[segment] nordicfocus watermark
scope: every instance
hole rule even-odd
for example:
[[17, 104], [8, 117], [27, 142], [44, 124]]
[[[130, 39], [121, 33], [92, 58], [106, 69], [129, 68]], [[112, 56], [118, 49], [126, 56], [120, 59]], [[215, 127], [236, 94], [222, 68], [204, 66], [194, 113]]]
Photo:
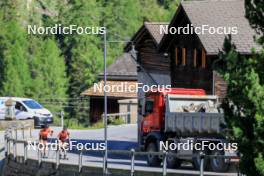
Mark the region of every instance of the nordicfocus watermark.
[[83, 35], [81, 34], [92, 35], [100, 35], [105, 33], [106, 29], [105, 27], [95, 26], [80, 26], [73, 24], [68, 26], [64, 26], [61, 24], [56, 24], [53, 26], [46, 26], [48, 27], [33, 25], [28, 25], [27, 29], [27, 33], [29, 34], [40, 35], [50, 35], [48, 34], [56, 35], [60, 34], [67, 35], [76, 34]]
[[205, 35], [203, 34], [208, 34], [215, 35], [213, 34], [226, 35], [232, 34], [234, 35], [238, 34], [238, 27], [236, 26], [228, 26], [230, 27], [224, 26], [213, 26], [207, 25], [195, 26], [192, 24], [187, 24], [186, 26], [170, 27], [167, 25], [160, 25], [159, 31], [161, 35], [166, 34], [196, 34], [201, 35], [199, 34]]
[[101, 92], [114, 93], [112, 92], [119, 93], [128, 92], [133, 93], [136, 91], [137, 93], [140, 89], [141, 90], [144, 92], [148, 92], [153, 91], [151, 92], [168, 91], [168, 93], [171, 89], [171, 85], [145, 85], [142, 83], [130, 84], [127, 82], [121, 82], [118, 84], [110, 85], [106, 84], [105, 86], [102, 82], [98, 83], [95, 83], [93, 87], [93, 92]]
[[62, 144], [61, 143], [57, 141], [53, 142], [49, 142], [45, 144], [36, 142], [37, 141], [28, 141], [27, 149], [30, 150], [42, 150], [47, 149], [54, 150], [54, 151], [58, 150], [58, 148], [68, 151], [77, 150], [81, 151], [84, 150], [101, 151], [105, 150], [106, 148], [106, 147], [105, 143], [98, 143], [94, 142], [80, 143], [76, 141], [71, 140], [70, 142], [65, 144], [66, 143]]
[[173, 142], [169, 143], [168, 141], [165, 142], [161, 141], [159, 146], [161, 150], [173, 150], [171, 151], [177, 150], [181, 150], [190, 151], [188, 150], [195, 151], [202, 151], [207, 150], [207, 149], [212, 151], [216, 150], [223, 151], [237, 151], [238, 147], [238, 144], [236, 143], [221, 143], [223, 142], [216, 143], [211, 141], [207, 141], [195, 142], [195, 144], [193, 140], [188, 140], [184, 142]]

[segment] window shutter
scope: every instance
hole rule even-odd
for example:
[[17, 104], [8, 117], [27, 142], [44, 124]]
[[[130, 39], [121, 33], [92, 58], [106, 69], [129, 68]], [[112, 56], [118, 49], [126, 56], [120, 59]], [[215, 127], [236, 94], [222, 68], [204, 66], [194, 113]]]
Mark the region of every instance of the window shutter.
[[175, 64], [178, 65], [178, 48], [176, 46], [175, 51]]
[[182, 48], [182, 65], [185, 66], [186, 64], [186, 48]]
[[194, 67], [197, 67], [197, 51], [195, 47], [194, 52], [194, 56], [193, 60], [194, 58], [193, 63]]
[[206, 50], [202, 49], [202, 68], [206, 68], [206, 56], [205, 51]]

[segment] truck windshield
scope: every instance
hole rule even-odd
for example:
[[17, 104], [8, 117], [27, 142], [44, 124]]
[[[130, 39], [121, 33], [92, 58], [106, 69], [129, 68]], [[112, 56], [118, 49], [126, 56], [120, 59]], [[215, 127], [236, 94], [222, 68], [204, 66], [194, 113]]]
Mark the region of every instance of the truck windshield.
[[38, 103], [32, 100], [27, 100], [22, 102], [24, 103], [24, 104], [31, 109], [42, 109], [43, 107]]

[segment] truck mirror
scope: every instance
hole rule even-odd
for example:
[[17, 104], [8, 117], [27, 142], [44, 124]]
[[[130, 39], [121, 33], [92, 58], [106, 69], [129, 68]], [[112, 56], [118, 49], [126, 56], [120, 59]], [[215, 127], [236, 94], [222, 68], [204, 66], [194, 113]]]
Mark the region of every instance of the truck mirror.
[[145, 113], [143, 114], [147, 114], [145, 115], [153, 113], [153, 111], [154, 101], [150, 100], [148, 101], [146, 101], [145, 108]]
[[142, 106], [140, 104], [138, 107], [138, 113], [139, 115], [143, 115], [142, 110]]

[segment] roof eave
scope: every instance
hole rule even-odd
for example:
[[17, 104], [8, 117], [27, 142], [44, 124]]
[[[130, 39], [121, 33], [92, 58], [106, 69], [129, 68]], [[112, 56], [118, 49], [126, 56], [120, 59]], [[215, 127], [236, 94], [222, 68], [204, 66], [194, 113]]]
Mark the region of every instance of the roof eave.
[[[164, 35], [161, 40], [158, 46], [158, 51], [166, 50], [167, 48], [165, 50], [165, 46], [164, 44], [165, 40], [167, 40], [169, 34], [164, 34]], [[174, 23], [174, 22], [176, 19], [178, 15], [182, 9], [183, 8], [180, 2], [178, 9], [177, 7], [177, 10], [171, 21], [168, 26], [169, 29]]]

